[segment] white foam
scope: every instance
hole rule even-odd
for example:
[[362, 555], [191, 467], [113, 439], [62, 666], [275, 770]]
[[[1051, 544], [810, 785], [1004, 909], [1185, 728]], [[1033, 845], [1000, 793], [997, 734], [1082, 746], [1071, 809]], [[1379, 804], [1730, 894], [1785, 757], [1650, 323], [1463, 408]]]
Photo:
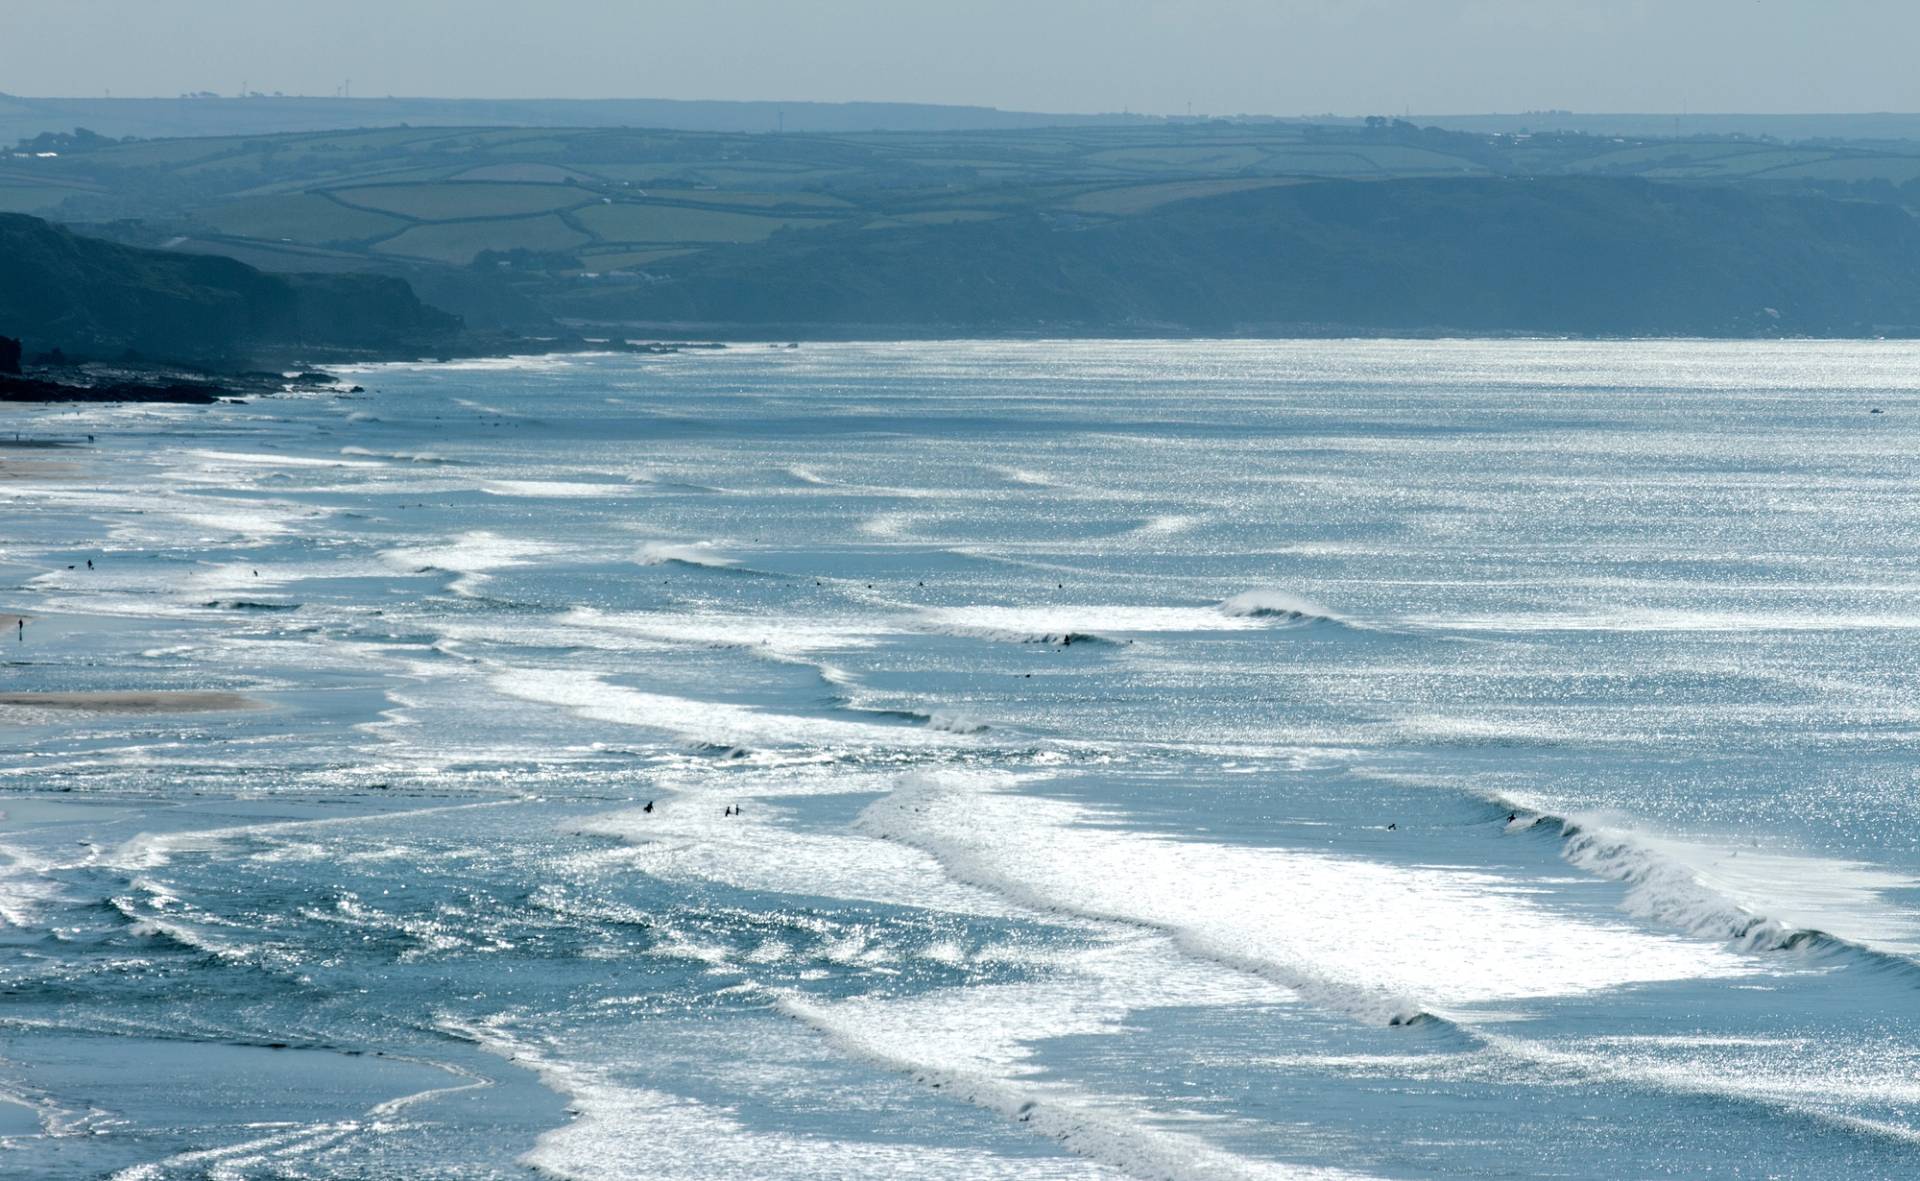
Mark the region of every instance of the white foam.
[[899, 538], [907, 536], [917, 521], [925, 519], [925, 514], [899, 512], [883, 512], [872, 516], [862, 522], [859, 527], [862, 532], [872, 536], [884, 538]]
[[0, 931], [8, 928], [25, 929], [34, 925], [36, 916], [44, 909], [63, 900], [64, 894], [49, 874], [56, 866], [50, 861], [7, 846], [0, 846]]
[[311, 522], [326, 515], [326, 511], [262, 501], [242, 502], [226, 502], [210, 499], [195, 499], [184, 503], [193, 507], [174, 510], [170, 514], [180, 521], [205, 531], [260, 541], [311, 530]]
[[473, 594], [491, 572], [529, 565], [535, 558], [564, 551], [561, 545], [528, 539], [508, 537], [488, 531], [469, 531], [443, 543], [396, 548], [382, 552], [382, 558], [397, 569], [408, 572], [430, 568], [463, 575], [452, 586], [458, 593]]
[[596, 676], [565, 670], [523, 669], [497, 673], [491, 683], [501, 693], [524, 700], [562, 707], [583, 718], [658, 731], [692, 742], [721, 747], [916, 748], [962, 745], [962, 736], [922, 727], [890, 726], [836, 718], [772, 713], [729, 703], [672, 696], [613, 685]]
[[186, 454], [219, 465], [249, 467], [301, 468], [350, 468], [377, 469], [386, 465], [375, 461], [347, 458], [321, 458], [269, 453], [234, 452], [211, 450], [194, 450]]
[[605, 612], [591, 608], [579, 608], [562, 615], [559, 621], [565, 626], [604, 629], [669, 644], [708, 647], [739, 647], [760, 648], [777, 655], [796, 658], [820, 652], [867, 648], [893, 630], [885, 621], [873, 623], [802, 616], [725, 614], [692, 615], [663, 613]]
[[1003, 916], [1015, 912], [1005, 900], [985, 890], [954, 881], [932, 857], [918, 849], [857, 834], [795, 830], [784, 827], [778, 805], [757, 802], [736, 816], [723, 816], [724, 807], [741, 799], [736, 794], [702, 793], [657, 801], [653, 813], [633, 809], [599, 818], [583, 827], [583, 831], [617, 837], [635, 846], [628, 859], [651, 876], [668, 881], [707, 881], [751, 890], [860, 901], [976, 915]]
[[1368, 1019], [1384, 1020], [1504, 1000], [1590, 992], [1638, 982], [1732, 975], [1751, 970], [1747, 961], [1721, 948], [1548, 911], [1525, 896], [1529, 882], [1461, 870], [1405, 866], [1311, 852], [1182, 841], [1095, 825], [1102, 818], [1074, 804], [988, 786], [982, 778], [916, 775], [861, 816], [860, 829], [925, 848], [963, 880], [998, 890], [1025, 904], [1140, 924], [1169, 932], [1193, 953], [1262, 974], [1298, 989], [1320, 1004]]
[[995, 469], [1011, 483], [1030, 487], [1047, 488], [1059, 486], [1059, 482], [1044, 473], [1015, 467], [1003, 467]]
[[1171, 536], [1188, 531], [1203, 523], [1203, 518], [1181, 514], [1164, 514], [1149, 519], [1131, 531], [1131, 535], [1146, 538]]
[[531, 559], [561, 551], [560, 545], [528, 539], [508, 537], [488, 531], [469, 531], [445, 543], [390, 549], [382, 555], [399, 569], [412, 570], [424, 566], [460, 573], [484, 572], [524, 565]]
[[1161, 633], [1249, 630], [1265, 626], [1257, 617], [1229, 615], [1213, 608], [1086, 604], [1082, 605], [1036, 606], [976, 605], [925, 609], [917, 616], [925, 630], [1011, 642], [1058, 642], [1067, 636], [1112, 638]]
[[486, 481], [480, 489], [488, 495], [541, 499], [570, 499], [620, 497], [632, 495], [631, 485], [621, 483], [570, 482], [566, 481], [516, 479]]
[[[572, 368], [577, 357], [594, 354], [569, 354], [537, 353], [426, 362], [383, 362], [364, 371], [375, 372], [379, 366], [402, 370], [445, 372], [548, 372]], [[454, 399], [464, 405], [471, 404], [462, 399]]]

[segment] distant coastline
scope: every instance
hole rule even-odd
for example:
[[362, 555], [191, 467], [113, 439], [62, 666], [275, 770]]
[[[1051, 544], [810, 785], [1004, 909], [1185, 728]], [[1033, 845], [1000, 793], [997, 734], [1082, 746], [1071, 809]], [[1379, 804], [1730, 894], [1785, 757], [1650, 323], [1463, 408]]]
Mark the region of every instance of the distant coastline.
[[[1363, 126], [1366, 115], [1248, 113], [1200, 115], [1123, 112], [1075, 113], [1008, 110], [985, 106], [891, 102], [746, 101], [659, 99], [505, 99], [309, 96], [252, 93], [130, 97], [0, 95], [0, 143], [81, 126], [117, 136], [169, 137], [280, 134], [341, 128], [440, 127], [614, 128], [649, 127], [693, 132], [814, 134], [991, 131], [1043, 128], [1158, 127], [1226, 122], [1250, 126], [1290, 125]], [[1738, 135], [1784, 139], [1884, 140], [1920, 138], [1920, 113], [1609, 112], [1525, 111], [1408, 115], [1422, 125], [1482, 134], [1570, 132], [1601, 136]]]

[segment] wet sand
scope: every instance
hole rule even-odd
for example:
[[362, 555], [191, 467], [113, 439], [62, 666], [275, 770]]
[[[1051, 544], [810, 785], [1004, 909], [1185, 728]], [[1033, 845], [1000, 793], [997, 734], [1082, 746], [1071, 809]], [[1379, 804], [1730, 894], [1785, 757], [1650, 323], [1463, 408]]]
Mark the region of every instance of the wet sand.
[[14, 458], [0, 455], [0, 482], [38, 480], [61, 480], [82, 478], [86, 473], [82, 463], [70, 461]]
[[0, 693], [0, 706], [7, 706], [103, 713], [159, 713], [223, 711], [266, 708], [264, 703], [237, 693], [214, 691], [104, 691], [100, 692], [24, 692]]
[[87, 474], [91, 460], [84, 445], [68, 440], [16, 437], [7, 429], [4, 415], [0, 418], [0, 452], [0, 482], [77, 479]]

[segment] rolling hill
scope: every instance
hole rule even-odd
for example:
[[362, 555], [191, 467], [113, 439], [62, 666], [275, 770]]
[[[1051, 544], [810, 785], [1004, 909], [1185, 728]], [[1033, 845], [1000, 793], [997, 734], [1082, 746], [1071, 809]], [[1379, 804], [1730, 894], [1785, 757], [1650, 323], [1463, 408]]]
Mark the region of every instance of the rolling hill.
[[[1114, 330], [1142, 324], [1178, 331], [1469, 329], [1598, 332], [1837, 332], [1914, 322], [1905, 311], [1900, 232], [1920, 202], [1920, 144], [1782, 143], [1743, 135], [1684, 138], [1464, 132], [1375, 119], [1364, 126], [1218, 121], [784, 135], [614, 127], [404, 127], [124, 141], [83, 133], [41, 137], [0, 158], [0, 204], [173, 255], [221, 255], [268, 273], [385, 274], [478, 328], [546, 332], [567, 321], [620, 324], [896, 326], [899, 331]], [[1556, 265], [1567, 289], [1523, 298]], [[1845, 259], [1853, 282], [1828, 272], [1821, 259]], [[1612, 266], [1619, 258], [1644, 259], [1641, 273]], [[1862, 252], [1866, 224], [1885, 241]]]
[[1552, 333], [1709, 336], [1913, 334], [1920, 331], [1920, 222], [1891, 206], [1628, 179], [1464, 178], [1265, 186], [1173, 202], [1136, 217], [1088, 225], [1034, 213], [885, 234], [848, 230], [782, 235], [766, 246], [730, 248], [661, 263], [659, 282], [555, 290], [554, 306], [581, 320], [702, 326], [763, 325], [774, 333], [936, 332], [959, 325], [978, 331], [1092, 334]]

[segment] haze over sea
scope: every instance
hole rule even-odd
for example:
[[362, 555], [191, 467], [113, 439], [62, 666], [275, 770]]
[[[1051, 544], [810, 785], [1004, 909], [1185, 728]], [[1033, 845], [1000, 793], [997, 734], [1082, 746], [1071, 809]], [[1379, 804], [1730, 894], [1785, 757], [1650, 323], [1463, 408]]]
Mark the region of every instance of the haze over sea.
[[[5, 427], [93, 446], [1, 454], [0, 608], [31, 617], [7, 645], [0, 751], [0, 1174], [37, 1178], [560, 1178], [1920, 1177], [1920, 497], [1920, 345], [1878, 342], [1138, 342], [825, 345], [368, 367], [345, 387], [215, 407], [135, 406], [9, 410]], [[248, 708], [148, 713], [37, 693], [237, 693]]]

